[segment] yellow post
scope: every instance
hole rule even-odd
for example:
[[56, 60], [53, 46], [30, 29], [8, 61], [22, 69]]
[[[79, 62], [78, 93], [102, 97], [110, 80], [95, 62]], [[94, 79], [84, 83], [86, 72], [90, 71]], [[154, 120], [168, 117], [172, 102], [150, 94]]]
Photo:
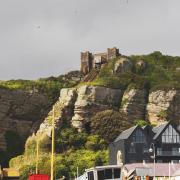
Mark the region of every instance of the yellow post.
[[39, 154], [39, 140], [37, 135], [36, 148], [36, 174], [38, 174], [38, 168]]
[[52, 146], [51, 161], [51, 180], [55, 179], [54, 178], [54, 130], [55, 126], [54, 128], [55, 124], [55, 115], [54, 108], [53, 106], [53, 111], [52, 126]]

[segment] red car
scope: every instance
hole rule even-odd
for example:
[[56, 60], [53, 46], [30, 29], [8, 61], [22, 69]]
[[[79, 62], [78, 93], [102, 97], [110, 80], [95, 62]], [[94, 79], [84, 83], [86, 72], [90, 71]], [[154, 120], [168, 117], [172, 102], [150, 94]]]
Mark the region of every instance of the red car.
[[30, 175], [29, 178], [29, 180], [50, 180], [49, 175], [43, 174], [33, 174], [35, 175]]

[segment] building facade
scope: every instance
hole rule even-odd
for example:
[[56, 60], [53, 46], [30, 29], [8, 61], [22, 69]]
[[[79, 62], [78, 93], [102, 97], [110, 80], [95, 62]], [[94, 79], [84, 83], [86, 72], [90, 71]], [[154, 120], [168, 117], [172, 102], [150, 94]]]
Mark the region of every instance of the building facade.
[[103, 53], [93, 54], [88, 51], [84, 52], [81, 52], [81, 72], [85, 75], [89, 73], [93, 68], [100, 68], [102, 64], [108, 63], [106, 62], [109, 60], [117, 57], [121, 54], [119, 54], [119, 48], [118, 50], [115, 46], [114, 48], [109, 48], [108, 47], [107, 52]]
[[155, 161], [159, 163], [168, 163], [166, 162], [180, 163], [180, 132], [171, 122], [167, 122], [157, 127], [152, 128], [151, 126], [147, 126], [143, 127], [135, 126], [122, 132], [109, 146], [109, 163], [112, 164], [116, 164], [121, 163], [125, 164], [132, 163], [153, 162], [155, 157]]

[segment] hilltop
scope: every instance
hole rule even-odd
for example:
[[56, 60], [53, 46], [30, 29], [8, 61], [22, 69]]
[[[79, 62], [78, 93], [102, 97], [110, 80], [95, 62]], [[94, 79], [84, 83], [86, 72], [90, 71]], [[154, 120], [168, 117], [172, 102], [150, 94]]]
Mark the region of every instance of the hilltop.
[[[8, 158], [23, 154], [11, 160], [10, 165], [21, 169], [22, 178], [26, 179], [27, 174], [30, 169], [34, 171], [35, 165], [35, 149], [36, 139], [39, 138], [41, 143], [41, 156], [40, 160], [41, 168], [41, 173], [45, 172], [49, 173], [49, 161], [52, 109], [54, 106], [56, 119], [56, 147], [57, 159], [56, 163], [57, 167], [56, 171], [59, 176], [65, 175], [69, 177], [74, 175], [77, 165], [81, 173], [86, 168], [96, 165], [107, 164], [108, 160], [107, 146], [119, 133], [135, 124], [159, 124], [165, 121], [171, 120], [175, 123], [180, 124], [180, 57], [175, 57], [161, 54], [160, 52], [154, 52], [148, 55], [135, 55], [129, 56], [121, 55], [117, 49], [109, 49], [107, 53], [94, 54], [88, 53], [82, 54], [81, 61], [81, 72], [75, 72], [68, 75], [56, 77], [52, 77], [35, 81], [14, 80], [0, 83], [1, 87], [0, 93], [4, 109], [0, 114], [2, 125], [5, 120], [11, 125], [6, 127], [6, 133], [7, 148], [4, 143], [4, 153], [8, 151]], [[26, 125], [26, 134], [22, 136], [21, 131], [15, 124]], [[11, 141], [22, 139], [22, 145], [16, 146]], [[23, 152], [23, 144], [27, 138], [24, 153]], [[16, 134], [16, 139], [12, 139], [12, 132]], [[24, 100], [19, 102], [20, 97]], [[25, 110], [18, 106], [25, 107]], [[26, 113], [21, 114], [22, 110]]]

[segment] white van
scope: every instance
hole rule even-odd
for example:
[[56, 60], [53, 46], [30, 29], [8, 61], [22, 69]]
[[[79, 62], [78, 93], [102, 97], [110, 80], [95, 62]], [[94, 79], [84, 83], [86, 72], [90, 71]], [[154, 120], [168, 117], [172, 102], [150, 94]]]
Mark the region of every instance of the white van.
[[84, 174], [76, 179], [79, 180], [121, 180], [121, 173], [122, 165], [109, 165], [107, 166], [99, 166], [88, 169], [86, 169]]

